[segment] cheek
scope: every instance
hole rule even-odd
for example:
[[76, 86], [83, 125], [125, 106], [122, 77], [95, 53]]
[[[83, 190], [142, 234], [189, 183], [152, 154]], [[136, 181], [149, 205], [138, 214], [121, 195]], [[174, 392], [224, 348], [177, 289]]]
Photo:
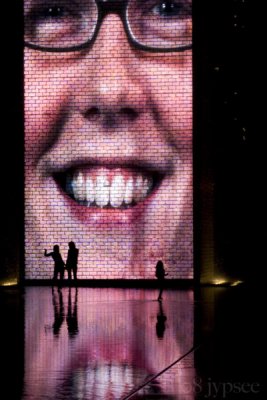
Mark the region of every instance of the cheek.
[[150, 90], [154, 105], [159, 117], [159, 120], [172, 136], [173, 141], [179, 142], [183, 139], [187, 141], [191, 140], [192, 134], [192, 64], [190, 60], [182, 66], [167, 64], [158, 66], [150, 69], [149, 74], [147, 78], [150, 82]]
[[57, 134], [57, 128], [58, 123], [62, 117], [63, 110], [68, 98], [67, 86], [62, 84], [60, 77], [52, 76], [44, 70], [40, 73], [40, 69], [35, 68], [29, 64], [25, 63], [24, 94], [24, 110], [25, 132], [25, 146], [26, 158], [27, 155], [33, 159], [38, 158], [54, 139]]

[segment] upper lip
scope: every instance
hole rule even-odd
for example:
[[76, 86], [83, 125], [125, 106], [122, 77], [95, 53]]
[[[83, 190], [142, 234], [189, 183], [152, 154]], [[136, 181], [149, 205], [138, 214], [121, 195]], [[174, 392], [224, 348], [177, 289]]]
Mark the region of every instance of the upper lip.
[[53, 175], [65, 173], [69, 170], [81, 169], [87, 167], [87, 168], [99, 166], [99, 167], [116, 168], [123, 168], [134, 169], [147, 172], [152, 174], [156, 173], [162, 176], [164, 176], [171, 173], [172, 169], [171, 163], [166, 161], [162, 161], [158, 160], [158, 162], [148, 160], [145, 158], [140, 159], [132, 158], [115, 157], [81, 158], [77, 158], [56, 162], [49, 159], [45, 162], [46, 166], [45, 170], [48, 175]]
[[95, 131], [91, 127], [84, 128], [74, 134], [70, 127], [59, 135], [57, 139], [40, 158], [38, 164], [42, 175], [50, 176], [57, 173], [62, 173], [68, 170], [88, 167], [93, 166], [102, 166], [110, 168], [130, 168], [142, 170], [148, 172], [156, 172], [162, 175], [172, 174], [174, 167], [174, 157], [172, 144], [168, 141], [163, 133], [153, 129], [145, 133], [141, 126], [138, 126], [136, 132], [123, 130], [119, 132], [105, 132], [97, 126]]

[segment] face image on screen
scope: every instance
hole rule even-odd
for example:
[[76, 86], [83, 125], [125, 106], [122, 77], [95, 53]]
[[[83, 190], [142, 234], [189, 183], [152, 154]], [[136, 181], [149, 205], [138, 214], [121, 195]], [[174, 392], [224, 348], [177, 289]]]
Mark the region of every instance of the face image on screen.
[[192, 0], [132, 0], [126, 1], [74, 0], [24, 0], [24, 31], [25, 49], [24, 53], [25, 167], [25, 279], [51, 279], [55, 271], [55, 265], [70, 263], [69, 249], [77, 249], [74, 271], [78, 279], [155, 279], [155, 267], [158, 260], [162, 260], [170, 279], [193, 279], [192, 132]]

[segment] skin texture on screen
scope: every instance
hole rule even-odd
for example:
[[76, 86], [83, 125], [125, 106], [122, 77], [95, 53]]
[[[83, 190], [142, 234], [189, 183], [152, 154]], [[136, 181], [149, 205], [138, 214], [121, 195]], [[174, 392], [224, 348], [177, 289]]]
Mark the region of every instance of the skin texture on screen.
[[54, 245], [59, 245], [62, 258], [66, 262], [69, 242], [73, 241], [79, 250], [77, 279], [155, 279], [155, 267], [158, 260], [163, 260], [169, 279], [193, 279], [192, 135], [192, 50], [162, 53], [145, 51], [132, 46], [127, 37], [122, 21], [118, 15], [111, 13], [106, 16], [92, 46], [78, 51], [57, 53], [25, 48], [24, 56], [25, 114], [25, 279], [50, 279], [53, 275], [53, 259], [44, 256], [44, 249], [51, 253]]

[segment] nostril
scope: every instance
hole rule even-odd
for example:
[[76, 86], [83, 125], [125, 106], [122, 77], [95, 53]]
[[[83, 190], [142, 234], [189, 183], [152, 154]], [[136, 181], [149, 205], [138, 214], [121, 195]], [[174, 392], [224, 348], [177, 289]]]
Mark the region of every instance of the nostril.
[[100, 109], [99, 111], [98, 107], [92, 107], [86, 111], [85, 116], [86, 117], [88, 118], [93, 117], [100, 115]]
[[131, 121], [135, 120], [138, 116], [138, 112], [132, 108], [130, 107], [125, 107], [121, 109], [121, 113]]

